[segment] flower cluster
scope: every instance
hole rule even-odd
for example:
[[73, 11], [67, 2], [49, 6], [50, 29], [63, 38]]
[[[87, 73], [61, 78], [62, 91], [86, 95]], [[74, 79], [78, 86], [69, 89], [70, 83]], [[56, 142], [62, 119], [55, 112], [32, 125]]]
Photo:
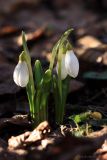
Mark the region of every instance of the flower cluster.
[[[48, 119], [48, 98], [50, 93], [51, 87], [53, 90], [53, 94], [55, 102], [55, 119], [57, 124], [61, 124], [63, 123], [63, 119], [65, 112], [66, 101], [68, 92], [68, 87], [70, 79], [66, 77], [69, 76], [74, 78], [77, 77], [79, 70], [79, 63], [77, 58], [73, 51], [69, 41], [68, 42], [68, 37], [72, 30], [72, 28], [64, 33], [58, 42], [57, 42], [52, 51], [52, 59], [51, 59], [49, 68], [44, 72], [40, 61], [36, 59], [35, 64], [33, 69], [32, 71], [31, 59], [27, 46], [25, 38], [25, 35], [22, 31], [23, 51], [19, 57], [19, 61], [14, 70], [13, 75], [14, 82], [19, 86], [22, 87], [26, 87], [27, 94], [28, 98], [31, 117], [34, 122], [36, 125], [43, 121]], [[53, 69], [55, 62], [56, 59], [57, 61], [56, 70], [57, 74], [53, 74]]]

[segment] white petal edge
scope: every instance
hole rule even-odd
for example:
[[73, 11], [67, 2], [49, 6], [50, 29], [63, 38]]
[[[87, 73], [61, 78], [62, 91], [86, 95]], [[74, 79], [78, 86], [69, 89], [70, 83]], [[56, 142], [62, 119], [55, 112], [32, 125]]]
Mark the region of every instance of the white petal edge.
[[19, 86], [18, 78], [20, 69], [21, 69], [21, 65], [19, 64], [22, 62], [19, 62], [16, 66], [13, 73], [13, 79], [15, 83]]
[[66, 70], [69, 76], [73, 77], [73, 78], [77, 77], [79, 70], [79, 62], [76, 56], [72, 50], [70, 50], [66, 52], [65, 60], [65, 64]]

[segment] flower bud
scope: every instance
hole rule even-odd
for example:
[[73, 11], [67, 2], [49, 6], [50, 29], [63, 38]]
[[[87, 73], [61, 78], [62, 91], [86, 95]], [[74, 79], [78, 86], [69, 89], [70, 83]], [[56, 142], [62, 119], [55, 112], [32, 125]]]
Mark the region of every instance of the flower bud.
[[79, 63], [77, 58], [72, 50], [68, 50], [65, 55], [65, 67], [68, 75], [74, 78], [77, 77], [79, 70]]
[[25, 61], [19, 61], [19, 62], [16, 66], [14, 70], [13, 77], [14, 81], [18, 86], [22, 87], [26, 87], [27, 83], [28, 85], [29, 77], [29, 72], [27, 64]]

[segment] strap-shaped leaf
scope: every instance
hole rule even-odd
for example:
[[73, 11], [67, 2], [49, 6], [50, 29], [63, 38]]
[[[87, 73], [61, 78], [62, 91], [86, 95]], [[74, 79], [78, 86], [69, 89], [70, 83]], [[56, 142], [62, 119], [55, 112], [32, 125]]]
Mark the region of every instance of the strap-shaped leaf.
[[41, 63], [39, 60], [37, 60], [35, 61], [34, 70], [34, 77], [37, 88], [40, 84], [41, 80], [43, 76], [43, 71]]
[[29, 102], [30, 107], [31, 117], [34, 118], [35, 117], [34, 112], [34, 96], [36, 91], [35, 90], [33, 76], [31, 63], [31, 59], [28, 49], [25, 37], [25, 33], [23, 31], [22, 34], [22, 38], [23, 50], [24, 50], [20, 56], [20, 58], [24, 58], [28, 66], [29, 74], [29, 81], [26, 88]]
[[31, 62], [31, 58], [29, 52], [26, 41], [25, 34], [22, 30], [22, 39], [23, 49], [26, 54], [27, 58], [28, 61]]
[[51, 79], [52, 75], [51, 74], [51, 70], [49, 69], [47, 70], [46, 71], [43, 77], [43, 83], [48, 83]]

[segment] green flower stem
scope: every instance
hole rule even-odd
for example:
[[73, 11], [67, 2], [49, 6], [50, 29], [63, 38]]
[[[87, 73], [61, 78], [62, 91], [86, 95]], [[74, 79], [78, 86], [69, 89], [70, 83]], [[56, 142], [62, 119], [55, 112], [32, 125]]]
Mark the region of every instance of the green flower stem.
[[35, 124], [37, 125], [41, 122], [40, 117], [40, 104], [41, 98], [41, 94], [40, 90], [37, 90], [35, 98], [35, 111], [34, 109], [36, 117], [35, 120]]
[[29, 102], [30, 106], [31, 117], [34, 119], [35, 119], [34, 106], [34, 102], [35, 90], [33, 76], [32, 68], [31, 64], [31, 60], [29, 52], [27, 46], [25, 38], [25, 34], [26, 33], [22, 32], [22, 38], [24, 53], [25, 59], [28, 66], [29, 72], [29, 80], [28, 84], [26, 88]]
[[61, 65], [62, 55], [66, 53], [67, 49], [72, 47], [68, 41], [67, 39], [69, 35], [73, 29], [70, 29], [68, 30], [62, 35], [60, 39], [56, 44], [52, 51], [52, 61], [50, 63], [50, 69], [53, 69], [53, 66], [56, 55], [57, 55], [58, 59], [58, 79], [57, 81], [55, 77], [53, 77], [54, 96], [55, 98], [55, 109], [56, 117], [56, 121], [58, 124], [62, 124], [63, 123], [63, 119], [65, 111], [65, 107], [67, 95], [68, 87], [68, 82], [64, 80], [63, 82], [61, 79]]
[[36, 60], [34, 68], [34, 73], [35, 85], [37, 89], [36, 91], [35, 100], [34, 99], [35, 103], [35, 112], [36, 116], [35, 123], [37, 125], [41, 122], [45, 120], [47, 120], [48, 116], [47, 109], [48, 96], [50, 91], [50, 85], [52, 74], [50, 69], [48, 69], [43, 75], [43, 70], [41, 64], [39, 60]]
[[42, 87], [41, 89], [41, 83], [43, 76], [43, 70], [41, 64], [42, 63], [38, 60], [35, 61], [34, 70], [34, 75], [35, 83], [36, 89], [37, 87], [36, 94], [34, 100], [35, 105], [34, 106], [34, 110], [36, 117], [35, 124], [37, 124], [38, 125], [41, 121], [41, 114], [40, 111], [41, 113], [40, 108], [41, 98], [41, 94], [44, 94], [42, 93], [41, 92]]
[[59, 117], [60, 113], [60, 109], [59, 104], [60, 106], [59, 98], [58, 85], [56, 76], [54, 74], [53, 79], [53, 89], [54, 93], [55, 105], [55, 119], [57, 124], [59, 124], [59, 123], [60, 115]]
[[35, 111], [37, 116], [36, 119], [36, 124], [38, 124], [43, 121], [46, 120], [47, 120], [48, 116], [47, 105], [48, 100], [49, 90], [48, 88], [50, 88], [50, 84], [45, 84], [44, 86], [42, 83], [39, 90], [37, 90], [37, 95], [35, 103], [36, 101], [35, 105], [36, 109]]
[[47, 120], [48, 116], [48, 108], [47, 110], [48, 98], [49, 94], [51, 85], [51, 79], [52, 77], [51, 76], [52, 74], [50, 69], [48, 69], [45, 73], [42, 80], [41, 85], [41, 103], [40, 107], [41, 111], [41, 117], [42, 121], [45, 120]]
[[59, 106], [58, 105], [59, 109], [59, 114], [58, 112], [59, 118], [59, 123], [62, 123], [61, 119], [62, 115], [61, 117], [63, 106], [62, 108], [63, 103], [62, 105], [62, 99], [65, 97], [62, 97], [62, 86], [61, 73], [61, 57], [63, 53], [60, 51], [58, 55], [58, 84], [59, 98], [59, 102], [61, 103], [58, 104]]
[[59, 94], [59, 90], [57, 80], [55, 76], [53, 78], [53, 86], [54, 90], [55, 104], [55, 115], [56, 123], [58, 124], [62, 124], [63, 123], [63, 119], [65, 112], [65, 108], [67, 96], [68, 92], [69, 80], [68, 76], [65, 80], [62, 81], [62, 97], [63, 97], [61, 102], [61, 99], [59, 99], [60, 95]]
[[30, 88], [29, 83], [26, 87], [27, 94], [29, 103], [30, 111], [31, 116], [33, 119], [33, 106], [32, 101], [33, 103], [32, 99], [31, 94], [30, 90], [31, 92]]
[[63, 99], [62, 100], [62, 104], [61, 117], [61, 122], [63, 122], [63, 119], [65, 112], [66, 101], [68, 92], [69, 82], [69, 78], [67, 77], [66, 79], [62, 81], [62, 95]]
[[46, 94], [42, 95], [41, 104], [41, 121], [47, 120], [48, 115], [47, 106], [47, 102], [48, 94], [44, 93]]

